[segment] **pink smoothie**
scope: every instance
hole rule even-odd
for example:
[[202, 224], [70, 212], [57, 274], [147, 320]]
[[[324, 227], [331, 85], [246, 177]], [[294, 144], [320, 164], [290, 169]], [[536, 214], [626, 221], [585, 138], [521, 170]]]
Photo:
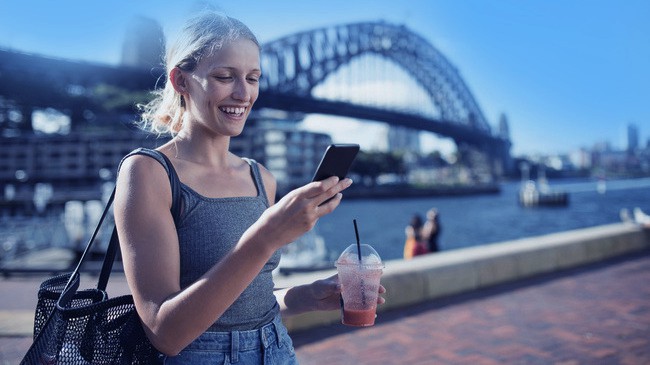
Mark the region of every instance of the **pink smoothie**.
[[360, 310], [348, 309], [344, 309], [343, 314], [343, 318], [342, 323], [346, 325], [355, 326], [370, 326], [374, 325], [376, 314], [376, 307], [374, 308]]

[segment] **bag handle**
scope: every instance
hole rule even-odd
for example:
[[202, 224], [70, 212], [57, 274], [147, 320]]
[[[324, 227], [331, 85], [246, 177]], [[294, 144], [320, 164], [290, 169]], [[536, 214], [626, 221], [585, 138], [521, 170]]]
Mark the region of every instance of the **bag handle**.
[[[166, 170], [169, 176], [172, 195], [172, 200], [171, 211], [175, 224], [179, 222], [182, 203], [181, 194], [181, 184], [177, 174], [170, 160], [162, 153], [156, 150], [142, 148], [138, 148], [125, 156], [119, 164], [118, 171], [126, 158], [137, 154], [146, 155], [155, 159], [161, 163]], [[56, 305], [62, 307], [72, 299], [72, 295], [76, 292], [79, 286], [80, 271], [83, 263], [87, 256], [89, 256], [90, 250], [103, 223], [111, 208], [115, 195], [116, 188], [114, 188], [108, 200], [98, 223], [86, 246], [85, 250], [70, 277]], [[113, 228], [110, 241], [105, 254], [97, 286], [98, 290], [105, 290], [110, 276], [119, 245], [119, 241], [116, 227]]]
[[[178, 220], [180, 219], [181, 203], [181, 190], [180, 181], [172, 164], [166, 155], [156, 150], [140, 148], [130, 153], [123, 158], [122, 162], [127, 158], [136, 154], [141, 154], [149, 156], [160, 162], [166, 170], [169, 176], [172, 195], [172, 199], [171, 212], [175, 225], [178, 226]], [[105, 256], [100, 275], [97, 288], [105, 291], [112, 268], [119, 246], [119, 241], [116, 228], [114, 228], [111, 237]]]

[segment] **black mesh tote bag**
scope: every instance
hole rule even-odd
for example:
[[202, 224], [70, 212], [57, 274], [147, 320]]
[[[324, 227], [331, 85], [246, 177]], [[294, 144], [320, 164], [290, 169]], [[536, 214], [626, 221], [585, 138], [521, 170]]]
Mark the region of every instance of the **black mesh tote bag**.
[[[80, 270], [110, 209], [114, 198], [115, 190], [113, 190], [97, 226], [89, 241], [74, 271], [47, 279], [40, 286], [35, 314], [34, 331], [34, 340], [20, 365], [45, 364], [78, 365], [87, 364], [159, 364], [159, 353], [148, 340], [144, 332], [131, 295], [127, 295], [109, 298], [106, 289], [119, 245], [117, 233], [114, 226], [104, 259], [96, 288], [80, 290]], [[172, 215], [176, 221], [180, 211], [180, 183], [171, 163], [164, 154], [154, 150], [140, 148], [128, 154], [125, 158], [135, 154], [143, 154], [155, 158], [162, 163], [168, 173], [172, 189]]]

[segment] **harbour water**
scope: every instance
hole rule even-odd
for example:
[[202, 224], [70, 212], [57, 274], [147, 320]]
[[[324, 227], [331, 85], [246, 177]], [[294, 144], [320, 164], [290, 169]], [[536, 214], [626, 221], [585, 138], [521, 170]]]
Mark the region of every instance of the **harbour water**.
[[607, 181], [604, 186], [596, 180], [568, 180], [549, 181], [552, 187], [569, 192], [569, 205], [557, 207], [523, 207], [518, 204], [519, 182], [503, 183], [499, 194], [405, 199], [360, 200], [344, 200], [334, 213], [321, 219], [316, 228], [327, 244], [328, 248], [334, 252], [340, 252], [356, 240], [354, 232], [353, 219], [357, 220], [362, 241], [373, 245], [384, 259], [402, 258], [405, 237], [404, 230], [413, 214], [418, 213], [424, 216], [432, 206], [439, 210], [441, 227], [440, 245], [442, 250], [446, 250], [493, 243], [600, 225], [621, 222], [620, 209], [639, 207], [646, 212], [650, 212], [650, 178], [631, 180]]
[[[427, 210], [433, 207], [439, 210], [441, 227], [440, 246], [442, 250], [447, 250], [493, 243], [533, 236], [619, 222], [621, 209], [638, 207], [650, 214], [650, 178], [630, 180], [609, 181], [604, 185], [596, 180], [549, 181], [552, 187], [569, 192], [569, 205], [556, 207], [522, 207], [518, 201], [519, 182], [502, 183], [500, 193], [494, 194], [420, 198], [363, 199], [345, 199], [334, 213], [322, 218], [314, 231], [323, 238], [332, 259], [348, 246], [356, 241], [353, 219], [357, 220], [361, 242], [373, 245], [384, 260], [397, 259], [403, 256], [404, 230], [412, 215], [417, 213], [424, 216]], [[13, 220], [2, 216], [0, 258], [9, 259], [22, 251], [39, 250], [49, 246], [70, 247], [84, 243], [101, 212], [102, 204], [98, 201], [87, 203], [85, 208], [74, 204], [66, 204], [66, 211], [30, 219]], [[103, 233], [101, 247], [107, 243], [110, 230]]]

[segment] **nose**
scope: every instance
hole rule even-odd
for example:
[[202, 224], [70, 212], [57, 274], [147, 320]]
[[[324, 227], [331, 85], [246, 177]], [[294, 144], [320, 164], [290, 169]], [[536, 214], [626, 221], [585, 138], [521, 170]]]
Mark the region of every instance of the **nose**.
[[240, 80], [235, 83], [232, 94], [232, 97], [236, 100], [247, 102], [251, 99], [252, 92], [251, 88], [254, 86], [248, 84], [245, 80]]

